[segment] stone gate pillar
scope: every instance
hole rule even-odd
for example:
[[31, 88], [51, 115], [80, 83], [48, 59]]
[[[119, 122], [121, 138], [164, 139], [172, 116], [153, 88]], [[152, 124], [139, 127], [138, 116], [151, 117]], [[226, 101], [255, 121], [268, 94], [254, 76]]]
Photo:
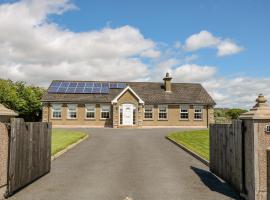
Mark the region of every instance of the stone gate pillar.
[[243, 133], [244, 153], [243, 157], [244, 161], [244, 181], [243, 185], [245, 190], [243, 195], [249, 200], [267, 200], [267, 151], [270, 147], [270, 133], [267, 126], [270, 126], [270, 108], [265, 97], [263, 95], [259, 95], [259, 96], [256, 100], [256, 105], [248, 112], [240, 116], [243, 121], [243, 126], [244, 130]]
[[5, 123], [6, 123], [10, 122], [10, 118], [17, 116], [17, 113], [7, 108], [1, 104], [0, 105], [0, 199], [4, 199], [4, 196], [6, 192], [7, 181], [8, 161], [8, 148], [9, 140], [8, 131], [7, 127]]

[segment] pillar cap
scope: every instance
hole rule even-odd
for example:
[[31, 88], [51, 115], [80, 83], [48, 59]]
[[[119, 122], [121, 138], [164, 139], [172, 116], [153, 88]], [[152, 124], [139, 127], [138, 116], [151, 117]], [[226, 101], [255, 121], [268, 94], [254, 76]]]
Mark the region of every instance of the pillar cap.
[[240, 116], [240, 119], [270, 119], [270, 107], [267, 102], [267, 100], [263, 94], [260, 94], [256, 100], [257, 103], [256, 104], [250, 111], [245, 113]]
[[0, 104], [0, 116], [18, 116], [18, 114], [14, 111], [5, 107], [3, 104]]

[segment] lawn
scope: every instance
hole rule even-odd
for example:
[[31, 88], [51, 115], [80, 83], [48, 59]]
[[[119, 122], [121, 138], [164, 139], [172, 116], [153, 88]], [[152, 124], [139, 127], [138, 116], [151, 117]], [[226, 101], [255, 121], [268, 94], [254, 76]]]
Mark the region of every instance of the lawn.
[[84, 133], [76, 131], [64, 130], [53, 130], [52, 135], [52, 155], [54, 155], [60, 151], [66, 148], [70, 145], [85, 137], [87, 135]]
[[207, 160], [209, 160], [209, 131], [207, 130], [194, 130], [196, 131], [191, 131], [177, 132], [169, 134], [168, 137], [169, 138], [177, 143], [182, 145], [196, 153], [202, 157]]

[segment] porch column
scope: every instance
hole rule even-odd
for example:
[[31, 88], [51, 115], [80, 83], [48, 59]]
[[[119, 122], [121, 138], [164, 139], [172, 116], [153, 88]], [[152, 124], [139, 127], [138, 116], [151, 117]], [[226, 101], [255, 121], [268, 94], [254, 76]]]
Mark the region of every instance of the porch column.
[[112, 117], [113, 123], [113, 128], [118, 128], [118, 127], [119, 121], [118, 123], [119, 119], [119, 115], [118, 117], [119, 109], [118, 111], [119, 108], [117, 104], [115, 102], [113, 105], [113, 119]]
[[138, 109], [138, 127], [141, 127], [143, 124], [143, 105], [141, 104], [139, 104]]

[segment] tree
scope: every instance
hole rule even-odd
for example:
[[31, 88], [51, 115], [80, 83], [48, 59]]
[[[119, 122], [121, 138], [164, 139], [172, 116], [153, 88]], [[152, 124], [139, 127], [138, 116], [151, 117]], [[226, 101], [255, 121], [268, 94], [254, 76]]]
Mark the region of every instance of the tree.
[[238, 119], [240, 115], [248, 111], [246, 110], [236, 108], [234, 109], [230, 109], [226, 112], [226, 116], [227, 116], [232, 119]]
[[14, 82], [10, 80], [4, 80], [0, 79], [0, 103], [4, 104], [7, 107], [17, 112], [18, 112], [19, 116], [23, 118], [27, 121], [39, 121], [41, 118], [41, 114], [42, 108], [41, 101], [40, 101], [44, 92], [43, 88], [31, 86], [27, 86], [24, 82]]

